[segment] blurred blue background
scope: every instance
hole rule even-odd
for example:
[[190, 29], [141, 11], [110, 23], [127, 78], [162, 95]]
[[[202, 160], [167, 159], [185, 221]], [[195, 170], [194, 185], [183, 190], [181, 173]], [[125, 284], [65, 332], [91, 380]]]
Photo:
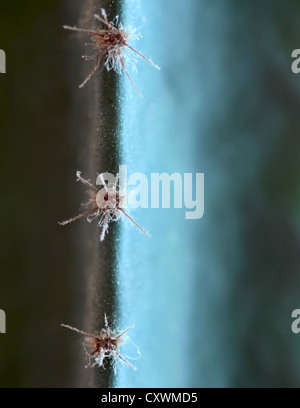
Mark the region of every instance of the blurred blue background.
[[[134, 371], [120, 365], [114, 385], [120, 387], [298, 387], [300, 383], [299, 337], [291, 332], [291, 312], [300, 307], [299, 173], [300, 77], [291, 72], [291, 52], [300, 46], [299, 28], [300, 6], [295, 0], [212, 1], [205, 0], [127, 0], [122, 2], [125, 25], [137, 27], [144, 37], [132, 45], [163, 68], [159, 72], [142, 60], [137, 63], [138, 73], [129, 72], [144, 97], [137, 95], [124, 74], [121, 79], [120, 133], [123, 164], [128, 164], [128, 172], [156, 172], [205, 173], [205, 214], [202, 220], [184, 220], [184, 210], [136, 210], [129, 213], [152, 234], [151, 241], [128, 222], [121, 225], [118, 256], [118, 304], [120, 329], [136, 324], [128, 335], [141, 351], [141, 358], [133, 362], [139, 370]], [[83, 386], [85, 371], [80, 342], [61, 331], [58, 324], [84, 320], [85, 286], [81, 268], [89, 259], [80, 252], [80, 225], [62, 231], [55, 224], [67, 214], [76, 214], [80, 200], [74, 174], [84, 155], [85, 142], [80, 133], [83, 113], [74, 110], [74, 99], [80, 104], [78, 85], [82, 79], [82, 63], [89, 69], [72, 48], [74, 44], [59, 27], [77, 22], [83, 13], [79, 1], [28, 1], [25, 5], [0, 4], [0, 47], [7, 52], [7, 74], [0, 76], [1, 233], [0, 306], [7, 314], [7, 334], [0, 336], [0, 386]], [[135, 354], [129, 341], [121, 350], [123, 355]]]
[[136, 322], [134, 341], [141, 346], [142, 358], [136, 363], [140, 371], [129, 374], [123, 369], [117, 382], [120, 386], [167, 387], [299, 386], [299, 340], [291, 331], [291, 313], [299, 302], [299, 136], [299, 78], [291, 72], [291, 52], [300, 41], [296, 22], [300, 7], [295, 2], [265, 1], [244, 2], [234, 1], [215, 2], [191, 0], [187, 1], [143, 1], [127, 0], [126, 16], [133, 26], [141, 25], [143, 29], [143, 51], [163, 68], [159, 74], [141, 60], [135, 78], [145, 98], [139, 100], [126, 82], [126, 100], [123, 111], [124, 157], [132, 172], [144, 170], [150, 177], [150, 172], [205, 172], [205, 217], [198, 221], [185, 220], [183, 210], [139, 210], [139, 220], [152, 231], [151, 243], [143, 236], [137, 239], [135, 230], [127, 228], [123, 236], [120, 279], [121, 308], [125, 321]]

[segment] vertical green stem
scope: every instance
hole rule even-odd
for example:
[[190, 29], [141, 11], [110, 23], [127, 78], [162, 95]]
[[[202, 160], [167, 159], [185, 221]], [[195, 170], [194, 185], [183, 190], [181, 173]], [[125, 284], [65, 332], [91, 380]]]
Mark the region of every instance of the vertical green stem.
[[[113, 71], [107, 72], [106, 68], [100, 68], [88, 85], [90, 94], [89, 111], [90, 119], [89, 134], [83, 136], [88, 144], [87, 152], [88, 156], [90, 176], [92, 180], [96, 180], [96, 174], [106, 172], [117, 175], [120, 158], [119, 123], [118, 82], [119, 76]], [[99, 240], [100, 231], [95, 222], [94, 229], [89, 229], [87, 238], [89, 255], [87, 261], [86, 268], [88, 280], [87, 289], [87, 317], [91, 330], [101, 330], [104, 326], [104, 313], [108, 318], [109, 324], [112, 325], [116, 318], [116, 290], [117, 250], [118, 228], [117, 224], [110, 224], [108, 231], [103, 242]], [[104, 8], [107, 12], [109, 19], [113, 19], [120, 11], [120, 2], [112, 0], [87, 1], [92, 8], [91, 13], [91, 18], [94, 12], [100, 13], [100, 8]], [[113, 379], [112, 367], [108, 366], [105, 371], [101, 368], [94, 368], [91, 386], [96, 387], [108, 387], [112, 385]]]

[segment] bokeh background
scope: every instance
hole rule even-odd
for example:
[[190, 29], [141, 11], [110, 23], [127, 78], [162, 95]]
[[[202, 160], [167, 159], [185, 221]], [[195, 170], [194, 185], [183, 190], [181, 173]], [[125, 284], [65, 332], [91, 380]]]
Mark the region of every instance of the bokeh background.
[[[291, 331], [291, 312], [300, 307], [300, 219], [299, 215], [300, 157], [298, 129], [300, 125], [300, 77], [291, 71], [291, 52], [300, 46], [299, 26], [300, 7], [297, 1], [263, 0], [246, 1], [228, 0], [213, 2], [206, 0], [125, 0], [120, 2], [124, 23], [140, 29], [144, 37], [135, 46], [163, 68], [159, 73], [144, 61], [138, 62], [138, 72], [131, 75], [144, 96], [141, 100], [124, 75], [120, 79], [119, 137], [123, 164], [127, 164], [130, 172], [205, 172], [205, 216], [197, 221], [184, 220], [184, 210], [136, 210], [132, 215], [153, 234], [150, 241], [128, 223], [121, 224], [117, 250], [116, 327], [125, 328], [135, 323], [130, 338], [141, 350], [141, 359], [132, 362], [139, 368], [136, 372], [120, 365], [114, 386], [140, 387], [298, 387], [300, 383], [300, 338]], [[0, 306], [7, 314], [7, 333], [0, 335], [0, 387], [81, 387], [89, 384], [80, 337], [59, 327], [63, 322], [85, 329], [90, 307], [86, 302], [88, 289], [86, 272], [90, 258], [88, 240], [96, 238], [97, 226], [81, 222], [62, 229], [56, 222], [76, 214], [84, 193], [75, 180], [76, 169], [90, 170], [89, 153], [92, 149], [89, 133], [93, 125], [93, 92], [95, 81], [101, 81], [101, 75], [92, 80], [83, 91], [77, 87], [91, 67], [80, 58], [84, 40], [62, 30], [62, 24], [87, 26], [95, 5], [101, 6], [101, 2], [69, 0], [26, 1], [20, 4], [0, 1], [0, 47], [7, 55], [7, 73], [0, 75], [0, 158], [1, 169], [0, 222]], [[130, 352], [125, 344], [122, 350], [125, 355]]]

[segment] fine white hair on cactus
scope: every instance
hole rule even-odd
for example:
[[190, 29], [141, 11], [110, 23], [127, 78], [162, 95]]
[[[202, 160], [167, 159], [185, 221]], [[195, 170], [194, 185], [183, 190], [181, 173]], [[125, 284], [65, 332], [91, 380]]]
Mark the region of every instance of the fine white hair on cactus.
[[[107, 359], [112, 359], [115, 372], [116, 370], [116, 363], [118, 360], [135, 370], [137, 368], [121, 355], [119, 351], [121, 343], [125, 343], [127, 339], [125, 335], [135, 326], [133, 325], [118, 334], [109, 327], [106, 313], [104, 316], [104, 327], [99, 334], [91, 334], [65, 324], [61, 324], [61, 326], [76, 332], [84, 336], [83, 346], [88, 360], [86, 367], [100, 367], [105, 368], [105, 363]], [[140, 357], [139, 350], [138, 352]]]
[[90, 198], [88, 202], [83, 204], [84, 207], [91, 207], [91, 209], [72, 218], [58, 223], [59, 225], [64, 226], [84, 217], [87, 217], [87, 221], [90, 223], [95, 219], [100, 217], [98, 224], [99, 228], [101, 228], [100, 239], [101, 243], [103, 241], [107, 232], [110, 222], [115, 222], [119, 220], [123, 214], [146, 235], [150, 238], [149, 233], [139, 226], [125, 211], [122, 207], [127, 196], [118, 190], [118, 175], [113, 184], [108, 184], [105, 182], [102, 173], [99, 176], [103, 188], [99, 189], [92, 184], [91, 181], [83, 178], [80, 171], [76, 171], [77, 181], [79, 181], [90, 188], [89, 192]]
[[[79, 87], [81, 88], [85, 85], [98, 69], [102, 61], [107, 71], [113, 70], [119, 74], [124, 70], [126, 75], [136, 91], [140, 94], [138, 89], [129, 75], [125, 62], [130, 64], [133, 70], [136, 70], [136, 55], [144, 59], [154, 67], [159, 70], [161, 68], [148, 59], [138, 51], [128, 44], [128, 40], [138, 40], [143, 36], [134, 29], [129, 29], [125, 30], [119, 22], [118, 15], [114, 20], [110, 22], [104, 9], [101, 9], [101, 16], [94, 14], [94, 18], [103, 24], [106, 28], [102, 29], [86, 29], [64, 25], [63, 28], [69, 30], [76, 31], [81, 33], [90, 34], [93, 46], [96, 52], [93, 56], [82, 56], [86, 60], [98, 58], [96, 64], [90, 73]], [[134, 53], [130, 57], [123, 52], [125, 47], [129, 48]]]

